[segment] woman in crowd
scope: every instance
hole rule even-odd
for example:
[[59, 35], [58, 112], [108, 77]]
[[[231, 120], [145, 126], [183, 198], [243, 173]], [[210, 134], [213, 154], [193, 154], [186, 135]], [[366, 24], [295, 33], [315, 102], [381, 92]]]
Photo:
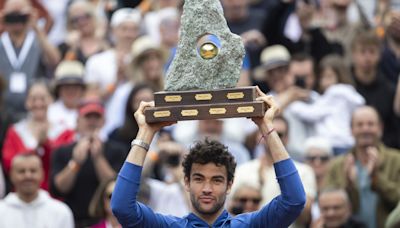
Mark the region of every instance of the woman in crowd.
[[68, 27], [69, 31], [66, 39], [59, 47], [63, 57], [71, 60], [75, 59], [85, 64], [87, 59], [94, 54], [98, 53], [108, 48], [108, 45], [103, 36], [104, 30], [103, 32], [99, 31], [102, 29], [97, 20], [96, 15], [90, 2], [84, 1], [75, 1], [69, 6], [68, 13]]
[[51, 124], [47, 118], [47, 111], [52, 99], [48, 88], [44, 82], [36, 82], [29, 88], [25, 106], [28, 112], [28, 116], [10, 127], [7, 131], [2, 151], [3, 157], [3, 165], [7, 174], [10, 170], [11, 162], [14, 156], [21, 153], [36, 153], [41, 157], [45, 174], [44, 180], [40, 186], [44, 189], [48, 190], [48, 179], [51, 153], [58, 147], [71, 142], [74, 136], [74, 132], [65, 128], [61, 125]]

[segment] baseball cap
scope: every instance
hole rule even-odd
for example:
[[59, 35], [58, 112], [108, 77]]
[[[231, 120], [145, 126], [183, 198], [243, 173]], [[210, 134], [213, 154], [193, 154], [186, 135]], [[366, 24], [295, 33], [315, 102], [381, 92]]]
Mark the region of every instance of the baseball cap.
[[114, 12], [111, 18], [111, 22], [110, 23], [111, 27], [115, 27], [120, 25], [121, 23], [126, 22], [133, 22], [139, 25], [141, 21], [141, 13], [138, 9], [126, 8], [122, 8]]
[[80, 116], [85, 116], [92, 113], [98, 114], [102, 116], [104, 115], [105, 110], [103, 104], [98, 100], [92, 99], [94, 100], [86, 100], [82, 101], [79, 107], [78, 112]]
[[289, 52], [284, 46], [280, 45], [273, 45], [264, 49], [261, 54], [260, 59], [261, 65], [255, 69], [255, 78], [258, 79], [263, 79], [265, 76], [265, 71], [271, 70], [280, 67], [289, 65], [291, 56]]

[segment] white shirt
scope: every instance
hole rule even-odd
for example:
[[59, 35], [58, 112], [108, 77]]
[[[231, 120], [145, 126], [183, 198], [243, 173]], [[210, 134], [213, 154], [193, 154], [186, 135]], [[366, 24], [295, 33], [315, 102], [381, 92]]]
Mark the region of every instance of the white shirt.
[[49, 106], [47, 115], [48, 117], [49, 122], [57, 125], [61, 125], [65, 126], [66, 129], [75, 129], [76, 127], [78, 115], [78, 111], [75, 109], [68, 109], [61, 100], [57, 100], [57, 101], [53, 103]]
[[[255, 159], [242, 165], [238, 166], [235, 173], [235, 177], [232, 188], [232, 192], [235, 192], [238, 187], [243, 184], [247, 184], [253, 186], [260, 186], [259, 183], [260, 177], [259, 173], [261, 162], [260, 164], [260, 159]], [[262, 206], [270, 202], [270, 201], [281, 193], [279, 185], [276, 176], [275, 171], [273, 165], [264, 169], [264, 184], [261, 190], [263, 199], [262, 200]], [[317, 190], [316, 183], [315, 175], [311, 167], [305, 164], [294, 161], [294, 163], [297, 169], [305, 190], [305, 192], [308, 197], [315, 198]]]
[[55, 227], [60, 228], [74, 228], [74, 222], [72, 213], [69, 207], [65, 204], [59, 201], [52, 199], [47, 192], [43, 190], [39, 190], [39, 194], [36, 200], [29, 203], [25, 203], [18, 197], [16, 193], [9, 193], [0, 203], [0, 227], [5, 228], [51, 228]]
[[315, 102], [311, 103], [297, 102], [290, 107], [292, 114], [307, 123], [314, 124], [316, 134], [327, 139], [335, 147], [352, 147], [354, 144], [354, 140], [351, 133], [350, 126], [351, 116], [355, 108], [365, 103], [364, 99], [351, 85], [337, 84], [329, 87], [322, 96], [319, 97]]
[[94, 55], [89, 58], [86, 63], [86, 71], [84, 79], [87, 83], [99, 85], [101, 90], [105, 90], [109, 86], [115, 84], [117, 77], [117, 63], [115, 49], [110, 49], [112, 50], [107, 50], [100, 53]]

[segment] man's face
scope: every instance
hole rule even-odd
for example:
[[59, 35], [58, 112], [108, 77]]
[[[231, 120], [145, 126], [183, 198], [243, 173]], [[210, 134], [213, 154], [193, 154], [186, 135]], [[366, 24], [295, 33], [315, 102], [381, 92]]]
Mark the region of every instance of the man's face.
[[314, 65], [312, 61], [310, 60], [306, 60], [302, 61], [294, 61], [290, 62], [289, 73], [295, 81], [297, 77], [302, 77], [305, 83], [305, 89], [307, 89], [311, 90], [313, 87], [315, 82]]
[[381, 138], [382, 132], [382, 127], [380, 123], [378, 115], [375, 110], [369, 107], [363, 107], [356, 110], [353, 114], [351, 129], [352, 130], [352, 134], [355, 139], [357, 147], [361, 147], [376, 146]]
[[324, 220], [324, 227], [339, 227], [347, 221], [350, 216], [350, 206], [346, 199], [345, 195], [341, 192], [328, 192], [330, 193], [325, 193], [319, 197], [319, 204], [321, 215]]
[[[3, 17], [2, 17], [5, 30], [11, 33], [18, 33], [26, 30], [28, 27], [29, 18], [31, 17], [31, 7], [29, 3], [25, 0], [13, 0], [11, 1], [6, 1], [4, 8], [2, 12], [3, 13]], [[24, 18], [26, 19], [21, 19]]]
[[259, 209], [262, 198], [260, 191], [254, 188], [250, 187], [243, 187], [236, 191], [236, 192], [233, 198], [233, 200], [235, 205], [240, 205], [243, 209], [243, 213], [252, 212], [253, 212]]
[[363, 72], [369, 72], [374, 71], [379, 61], [380, 52], [379, 51], [379, 47], [372, 45], [365, 45], [357, 44], [352, 51], [352, 58], [354, 65], [355, 68], [360, 70]]
[[224, 9], [225, 16], [228, 21], [229, 22], [233, 21], [231, 22], [242, 20], [246, 18], [247, 17], [248, 7], [248, 0], [221, 0], [222, 5]]
[[208, 163], [203, 165], [197, 163], [193, 163], [191, 170], [190, 176], [190, 180], [185, 176], [185, 185], [186, 191], [190, 192], [190, 197], [193, 209], [195, 213], [201, 216], [203, 215], [206, 216], [214, 215], [220, 212], [223, 207], [225, 202], [226, 196], [230, 191], [232, 182], [228, 182], [227, 177], [227, 171], [225, 166], [218, 166], [213, 163]]
[[79, 103], [79, 102], [82, 98], [84, 90], [84, 88], [82, 85], [76, 84], [67, 84], [65, 85], [61, 85], [59, 88], [59, 96], [62, 101], [69, 107], [70, 106], [76, 107]]
[[290, 84], [292, 84], [288, 80], [288, 66], [281, 66], [269, 70], [266, 72], [267, 76], [266, 81], [268, 85], [271, 89], [272, 90], [278, 93], [282, 92], [287, 89]]
[[29, 196], [37, 193], [41, 182], [43, 178], [43, 172], [41, 162], [38, 157], [34, 156], [27, 157], [17, 157], [13, 162], [10, 175], [11, 181], [15, 188], [17, 193], [20, 194]]
[[89, 136], [96, 132], [97, 131], [103, 126], [104, 122], [104, 118], [101, 114], [97, 113], [88, 113], [88, 114], [81, 116], [78, 117], [78, 124], [79, 132], [80, 134]]
[[128, 21], [120, 23], [118, 26], [117, 25], [114, 29], [114, 34], [116, 38], [116, 42], [122, 42], [128, 44], [132, 44], [139, 35], [139, 27], [136, 23]]

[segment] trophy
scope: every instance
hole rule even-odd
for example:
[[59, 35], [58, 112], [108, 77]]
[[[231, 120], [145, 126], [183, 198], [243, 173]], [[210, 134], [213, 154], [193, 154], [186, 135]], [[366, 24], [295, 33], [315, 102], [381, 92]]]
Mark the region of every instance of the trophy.
[[155, 107], [146, 108], [145, 113], [147, 123], [170, 121], [212, 119], [240, 117], [263, 117], [266, 109], [264, 102], [255, 100], [257, 95], [255, 87], [247, 87], [235, 88], [239, 78], [245, 51], [241, 38], [230, 31], [224, 18], [222, 6], [219, 0], [185, 0], [181, 19], [180, 38], [175, 56], [167, 73], [165, 91], [154, 93], [155, 99]]

